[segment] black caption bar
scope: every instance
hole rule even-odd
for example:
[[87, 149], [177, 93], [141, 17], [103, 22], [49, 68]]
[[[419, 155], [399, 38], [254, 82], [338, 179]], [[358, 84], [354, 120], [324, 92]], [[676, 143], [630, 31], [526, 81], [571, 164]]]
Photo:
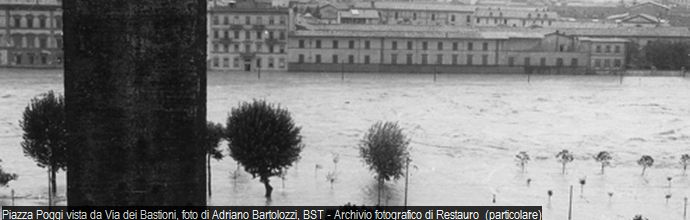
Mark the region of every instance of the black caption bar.
[[128, 220], [135, 219], [158, 220], [205, 220], [210, 219], [233, 220], [245, 219], [250, 220], [316, 220], [325, 219], [348, 220], [391, 220], [404, 219], [415, 220], [419, 219], [440, 220], [542, 220], [542, 206], [412, 206], [404, 207], [396, 206], [382, 207], [360, 206], [275, 206], [271, 207], [237, 206], [184, 207], [156, 206], [144, 206], [84, 207], [60, 206], [47, 207], [43, 206], [1, 206], [2, 219], [20, 219], [31, 220], [35, 219], [58, 220], [90, 219], [97, 220]]

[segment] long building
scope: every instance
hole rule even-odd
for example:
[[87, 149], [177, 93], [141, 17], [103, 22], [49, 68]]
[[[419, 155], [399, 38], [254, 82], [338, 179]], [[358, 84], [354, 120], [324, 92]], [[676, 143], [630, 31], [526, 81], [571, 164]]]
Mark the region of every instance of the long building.
[[557, 31], [548, 33], [504, 31], [498, 29], [486, 30], [472, 28], [435, 31], [431, 29], [410, 30], [409, 26], [396, 30], [389, 26], [386, 31], [348, 30], [317, 30], [297, 31], [292, 34], [289, 41], [289, 71], [402, 72], [485, 73], [540, 73], [565, 74], [610, 73], [624, 69], [625, 65], [627, 39], [612, 37], [583, 37]]
[[0, 28], [2, 28], [2, 32], [0, 32], [0, 66], [7, 67], [44, 68], [53, 68], [62, 67], [63, 61], [62, 18], [61, 1], [57, 0], [36, 0], [30, 1], [10, 0], [0, 1]]

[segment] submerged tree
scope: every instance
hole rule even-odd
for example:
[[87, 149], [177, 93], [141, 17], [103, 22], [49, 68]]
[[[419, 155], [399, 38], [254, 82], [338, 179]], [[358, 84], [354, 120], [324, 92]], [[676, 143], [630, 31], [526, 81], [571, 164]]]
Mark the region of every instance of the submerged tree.
[[528, 162], [529, 162], [530, 158], [528, 154], [524, 151], [520, 151], [516, 156], [517, 161], [518, 159], [518, 165], [520, 166], [522, 174], [523, 172], [524, 174], [525, 166]]
[[223, 157], [221, 150], [218, 148], [220, 142], [224, 135], [224, 128], [222, 124], [210, 122], [207, 122], [207, 126], [206, 137], [204, 141], [205, 147], [206, 148], [207, 162], [208, 193], [210, 197], [212, 194], [212, 187], [211, 180], [212, 178], [211, 161], [212, 158], [218, 160], [222, 159]]
[[291, 165], [301, 157], [299, 155], [303, 148], [300, 132], [300, 128], [295, 125], [290, 114], [287, 110], [262, 101], [255, 100], [251, 103], [245, 102], [231, 110], [231, 114], [227, 120], [226, 131], [226, 137], [229, 143], [230, 155], [237, 161], [244, 166], [245, 170], [254, 177], [260, 177], [260, 181], [264, 184], [266, 191], [265, 196], [270, 198], [273, 188], [268, 181], [271, 176], [279, 176]]
[[566, 165], [574, 160], [574, 158], [573, 154], [569, 152], [569, 151], [565, 149], [558, 153], [557, 153], [555, 157], [556, 157], [558, 161], [562, 164], [562, 174], [565, 174], [566, 166]]
[[680, 160], [680, 164], [682, 165], [683, 169], [683, 175], [686, 175], [686, 171], [688, 166], [689, 163], [690, 165], [690, 155], [688, 154], [682, 154]]
[[23, 140], [21, 144], [25, 155], [34, 159], [39, 167], [48, 169], [49, 177], [49, 199], [56, 194], [56, 173], [61, 169], [66, 170], [66, 136], [64, 103], [64, 99], [62, 95], [56, 95], [52, 90], [31, 100], [30, 104], [26, 107], [20, 125], [23, 130]]
[[409, 151], [408, 147], [410, 140], [403, 134], [402, 130], [397, 123], [389, 122], [375, 122], [369, 129], [361, 141], [359, 146], [360, 154], [366, 164], [368, 164], [370, 169], [376, 173], [376, 177], [378, 181], [378, 199], [380, 204], [381, 191], [384, 182], [393, 179], [398, 179], [403, 176], [403, 170], [409, 158]]
[[637, 162], [641, 167], [642, 165], [642, 174], [640, 175], [644, 176], [645, 172], [645, 171], [647, 168], [652, 166], [654, 162], [654, 160], [651, 156], [647, 155], [643, 155]]
[[[0, 187], [6, 186], [9, 182], [16, 179], [17, 177], [17, 175], [13, 173], [7, 173], [3, 170], [1, 166], [0, 167]], [[1, 163], [3, 161], [1, 160], [0, 160]]]
[[602, 151], [597, 154], [598, 155], [593, 156], [594, 159], [601, 164], [601, 173], [603, 176], [605, 168], [605, 167], [610, 165], [610, 161], [612, 158], [611, 154], [609, 152], [605, 151]]

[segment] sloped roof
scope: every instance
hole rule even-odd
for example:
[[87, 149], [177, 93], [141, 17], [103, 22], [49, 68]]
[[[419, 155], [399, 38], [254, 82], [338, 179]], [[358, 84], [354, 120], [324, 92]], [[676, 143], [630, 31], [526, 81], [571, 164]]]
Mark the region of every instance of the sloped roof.
[[624, 43], [629, 42], [629, 40], [621, 38], [598, 38], [584, 37], [580, 37], [579, 40], [582, 41], [600, 42], [605, 43]]
[[630, 6], [630, 8], [634, 8], [639, 7], [646, 5], [652, 5], [658, 7], [664, 8], [665, 9], [670, 10], [670, 7], [655, 1], [647, 1], [645, 2], [639, 3], [635, 5]]
[[[476, 6], [468, 5], [443, 4], [429, 3], [417, 3], [395, 2], [375, 2], [373, 8], [389, 9], [394, 10], [403, 10], [426, 11], [446, 11], [469, 12], [474, 12]], [[355, 8], [372, 8], [371, 2], [359, 2], [355, 4]]]
[[640, 14], [624, 17], [626, 18], [620, 19], [624, 22], [632, 20], [636, 18], [643, 18], [643, 19], [648, 21], [651, 23], [659, 23], [660, 21], [660, 19], [654, 16], [649, 15], [647, 14], [642, 14], [644, 13]]

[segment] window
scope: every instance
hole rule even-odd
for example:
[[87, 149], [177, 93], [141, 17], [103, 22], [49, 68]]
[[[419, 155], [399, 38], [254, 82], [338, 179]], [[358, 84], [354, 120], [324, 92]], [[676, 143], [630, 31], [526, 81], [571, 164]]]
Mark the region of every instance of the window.
[[250, 25], [251, 23], [251, 21], [250, 16], [246, 16], [245, 19], [245, 23], [246, 25]]
[[273, 25], [275, 23], [274, 18], [273, 16], [269, 16], [269, 25]]
[[228, 57], [224, 57], [223, 60], [223, 64], [222, 62], [223, 67], [229, 67], [229, 62], [230, 62]]
[[601, 60], [599, 59], [595, 59], [594, 66], [598, 68], [599, 67], [601, 67]]
[[370, 41], [366, 40], [368, 41], [365, 41], [365, 49], [370, 49]]
[[249, 40], [251, 38], [250, 36], [250, 34], [251, 36], [250, 31], [245, 31], [245, 40]]
[[234, 31], [234, 37], [235, 39], [239, 39], [240, 32], [238, 31]]
[[256, 31], [256, 38], [258, 39], [262, 39], [263, 36], [262, 35], [263, 32], [261, 31]]
[[239, 52], [240, 51], [239, 44], [234, 44], [234, 51]]
[[542, 66], [546, 66], [546, 58], [541, 58], [540, 61], [540, 65]]
[[17, 15], [18, 16], [14, 16], [14, 27], [21, 27], [21, 17]]
[[458, 49], [458, 43], [457, 42], [453, 42], [453, 46], [452, 46], [454, 51], [457, 51]]
[[611, 51], [611, 46], [610, 45], [606, 45], [605, 47], [605, 51], [606, 53], [610, 53]]
[[482, 55], [482, 65], [488, 65], [488, 55]]
[[407, 48], [408, 50], [412, 50], [413, 48], [413, 42], [412, 41], [408, 41], [407, 44]]
[[338, 49], [339, 45], [338, 46], [338, 41], [337, 40], [333, 40], [332, 44], [334, 49]]
[[214, 30], [213, 33], [213, 38], [218, 39], [219, 37], [219, 31], [218, 30]]
[[304, 40], [299, 40], [299, 48], [305, 48], [305, 44]]
[[484, 42], [482, 45], [482, 50], [487, 51], [488, 49], [488, 43]]
[[437, 47], [438, 50], [443, 50], [443, 43], [442, 42], [438, 42]]
[[229, 17], [228, 16], [224, 16], [223, 19], [223, 23], [224, 25], [228, 25], [229, 23]]
[[417, 18], [417, 14], [415, 13], [413, 13], [413, 20], [416, 20]]
[[559, 51], [563, 52], [565, 48], [565, 45], [559, 45]]
[[611, 66], [610, 60], [609, 59], [605, 59], [604, 62], [604, 67], [607, 68]]
[[226, 30], [222, 33], [224, 33], [223, 36], [223, 38], [229, 38], [230, 36], [229, 35], [229, 31]]
[[576, 58], [572, 58], [571, 61], [571, 66], [575, 67], [578, 66], [578, 59]]
[[614, 67], [621, 67], [622, 63], [620, 59], [614, 59]]
[[455, 15], [451, 15], [451, 17], [450, 21], [453, 22], [455, 21]]
[[443, 64], [443, 55], [441, 54], [437, 54], [437, 64]]
[[256, 64], [257, 68], [261, 68], [262, 66], [262, 59], [261, 58], [257, 58], [256, 60]]
[[434, 21], [436, 17], [435, 14], [432, 14], [431, 16], [431, 20]]
[[526, 66], [530, 66], [531, 65], [530, 58], [531, 57], [525, 57], [524, 60], [524, 64], [522, 65]]
[[332, 63], [337, 64], [338, 62], [338, 55], [332, 55]]
[[561, 58], [557, 58], [556, 61], [556, 66], [560, 67], [563, 66], [563, 59]]
[[282, 25], [286, 23], [286, 17], [284, 16], [280, 16], [280, 24]]
[[213, 63], [212, 61], [214, 67], [219, 67], [219, 59], [218, 57], [214, 57], [213, 59]]
[[256, 45], [256, 51], [259, 52], [263, 50], [262, 44], [257, 42]]
[[355, 63], [354, 62], [354, 55], [349, 55], [348, 58], [348, 62], [351, 64]]
[[40, 55], [41, 63], [42, 64], [47, 64], [47, 56], [46, 54], [42, 54]]
[[350, 40], [348, 44], [349, 44], [349, 48], [352, 49], [356, 48], [355, 47], [355, 42], [352, 40]]
[[476, 23], [479, 24], [480, 22], [480, 18], [476, 18]]
[[55, 19], [57, 28], [62, 28], [62, 17], [60, 16], [55, 16]]
[[274, 63], [274, 59], [273, 57], [269, 57], [268, 60], [268, 68], [273, 68], [275, 67]]
[[466, 23], [470, 23], [471, 21], [471, 17], [472, 16], [468, 15], [466, 17]]
[[298, 63], [304, 63], [304, 54], [299, 54], [298, 57]]
[[427, 43], [426, 41], [422, 43], [422, 48], [423, 50], [427, 50], [428, 48], [428, 41]]
[[509, 57], [508, 60], [508, 66], [514, 66], [514, 57]]
[[227, 44], [223, 44], [224, 52], [227, 52], [225, 53], [229, 52], [229, 45]]
[[457, 65], [458, 63], [458, 54], [453, 54], [452, 57], [452, 63], [453, 65]]
[[620, 45], [615, 45], [614, 49], [614, 53], [620, 53]]
[[391, 54], [391, 64], [397, 64], [397, 54]]
[[279, 31], [279, 38], [280, 40], [284, 40], [285, 38], [285, 33], [283, 31]]
[[596, 53], [600, 53], [601, 51], [601, 46], [600, 45], [596, 45], [595, 50]]
[[39, 48], [47, 48], [47, 37], [45, 36], [40, 36], [39, 39]]
[[21, 54], [15, 54], [15, 63], [18, 64], [22, 64], [22, 58]]
[[428, 54], [422, 54], [421, 56], [422, 62], [421, 60], [422, 64], [427, 64], [428, 62]]
[[274, 32], [273, 31], [269, 31], [268, 34], [269, 34], [268, 39], [274, 39]]
[[44, 16], [39, 16], [39, 27], [41, 28], [45, 28], [46, 26], [46, 17]]
[[239, 66], [239, 64], [240, 62], [238, 57], [234, 57], [236, 58], [233, 58], [233, 66], [234, 68], [238, 68]]
[[280, 45], [279, 48], [279, 52], [281, 53], [285, 53], [285, 46], [284, 45]]
[[394, 18], [397, 19], [398, 19], [399, 15], [398, 12], [395, 12], [394, 14]]
[[473, 55], [467, 55], [466, 62], [467, 65], [473, 65]]
[[274, 45], [268, 45], [269, 53], [274, 53]]
[[406, 63], [409, 65], [413, 64], [413, 54], [407, 54], [406, 57]]
[[285, 58], [279, 58], [279, 68], [284, 68], [285, 66]]
[[217, 44], [213, 44], [213, 52], [219, 52], [219, 45]]
[[391, 47], [392, 45], [392, 50], [397, 50], [397, 42], [395, 41], [393, 41]]
[[467, 50], [472, 51], [473, 49], [473, 43], [471, 42], [469, 42], [467, 46]]
[[219, 24], [219, 20], [218, 16], [214, 15], [212, 18], [212, 21], [213, 25], [217, 25]]
[[315, 55], [315, 63], [321, 63], [321, 56], [322, 55], [319, 54]]
[[315, 45], [316, 48], [321, 48], [321, 40], [316, 40]]

